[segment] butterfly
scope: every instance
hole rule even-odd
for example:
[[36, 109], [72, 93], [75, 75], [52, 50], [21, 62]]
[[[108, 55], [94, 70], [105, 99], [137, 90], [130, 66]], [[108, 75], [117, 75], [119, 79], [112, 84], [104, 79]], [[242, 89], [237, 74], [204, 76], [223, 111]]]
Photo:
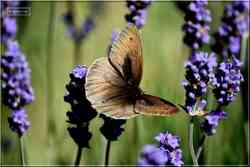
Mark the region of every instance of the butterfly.
[[174, 104], [159, 97], [146, 94], [140, 89], [139, 85], [142, 77], [143, 65], [142, 45], [140, 33], [134, 24], [128, 24], [124, 30], [120, 32], [117, 38], [113, 42], [111, 46], [107, 57], [98, 58], [89, 68], [87, 73], [85, 86], [87, 99], [91, 102], [92, 105], [98, 112], [115, 119], [128, 119], [140, 115], [140, 114], [158, 116], [168, 116], [176, 113], [178, 109]]

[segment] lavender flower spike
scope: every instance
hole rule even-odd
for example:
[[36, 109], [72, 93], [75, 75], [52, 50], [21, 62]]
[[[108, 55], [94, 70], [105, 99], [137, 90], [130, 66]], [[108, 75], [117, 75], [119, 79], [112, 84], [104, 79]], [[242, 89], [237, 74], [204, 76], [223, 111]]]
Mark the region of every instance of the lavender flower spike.
[[118, 138], [122, 133], [124, 130], [124, 128], [120, 127], [127, 122], [125, 121], [127, 120], [119, 119], [114, 119], [106, 116], [102, 114], [100, 116], [104, 121], [104, 123], [100, 129], [101, 132], [106, 139], [110, 141], [114, 141], [118, 139]]
[[188, 3], [184, 10], [185, 14], [185, 23], [183, 26], [183, 30], [185, 33], [184, 39], [183, 39], [185, 44], [186, 44], [190, 47], [195, 50], [200, 48], [204, 44], [208, 44], [210, 40], [209, 31], [210, 29], [209, 24], [211, 21], [210, 10], [206, 9], [207, 1], [201, 0], [198, 0]]
[[140, 29], [145, 25], [146, 21], [147, 13], [147, 9], [151, 4], [151, 0], [127, 0], [127, 6], [130, 12], [129, 14], [125, 15], [125, 18], [128, 23], [132, 23], [136, 25], [138, 29]]
[[212, 135], [216, 133], [216, 128], [221, 120], [226, 119], [226, 113], [222, 109], [223, 107], [228, 106], [231, 102], [235, 100], [237, 96], [240, 91], [240, 85], [243, 80], [243, 77], [240, 70], [242, 63], [237, 57], [240, 51], [241, 40], [244, 35], [249, 34], [249, 3], [242, 1], [235, 1], [225, 7], [223, 16], [222, 21], [222, 25], [220, 26], [218, 31], [215, 35], [215, 42], [213, 46], [213, 50], [218, 54], [221, 54], [223, 57], [222, 62], [220, 63], [211, 80], [214, 95], [217, 101], [218, 105], [217, 109], [212, 111], [206, 115], [204, 121], [201, 125], [201, 127], [207, 135]]
[[21, 50], [18, 44], [15, 40], [17, 28], [16, 18], [8, 15], [7, 9], [11, 7], [16, 7], [21, 4], [17, 1], [2, 1], [1, 4], [1, 17], [1, 34], [1, 44], [4, 48], [4, 52], [0, 59], [1, 67], [1, 90], [2, 100], [3, 104], [9, 107], [13, 111], [11, 115], [8, 119], [9, 125], [12, 131], [18, 134], [20, 138], [27, 130], [30, 126], [30, 123], [27, 119], [27, 115], [24, 106], [30, 103], [34, 100], [34, 95], [33, 90], [31, 86], [30, 74], [30, 70], [27, 62], [24, 55]]
[[63, 19], [64, 22], [66, 26], [67, 30], [67, 34], [74, 42], [78, 43], [85, 39], [90, 32], [94, 29], [94, 22], [92, 18], [91, 17], [87, 17], [85, 21], [82, 24], [80, 28], [77, 28], [75, 24], [74, 23], [74, 16], [72, 11], [68, 11], [68, 12], [64, 14]]
[[219, 28], [217, 33], [215, 35], [215, 42], [213, 45], [213, 49], [216, 53], [221, 54], [222, 54], [224, 58], [232, 57], [233, 56], [234, 57], [238, 55], [240, 51], [241, 38], [244, 36], [248, 36], [249, 34], [249, 2], [247, 1], [233, 1], [233, 2], [229, 4], [225, 7], [223, 16], [222, 20], [222, 24]]
[[186, 71], [186, 75], [185, 76], [186, 80], [183, 81], [182, 84], [186, 91], [186, 95], [185, 106], [184, 108], [187, 113], [193, 116], [193, 115], [197, 115], [202, 114], [202, 112], [206, 106], [206, 101], [204, 97], [204, 94], [205, 96], [207, 90], [208, 84], [212, 79], [214, 75], [213, 72], [217, 64], [215, 55], [212, 52], [209, 56], [209, 54], [204, 52], [193, 52], [191, 56], [187, 62], [185, 64]]
[[243, 80], [243, 77], [240, 71], [240, 70], [242, 63], [237, 58], [233, 58], [231, 62], [224, 62], [220, 63], [218, 69], [213, 78], [212, 84], [214, 88], [213, 91], [214, 94], [216, 99], [220, 106], [227, 106], [230, 102], [234, 101], [240, 90], [240, 84]]
[[1, 66], [2, 70], [1, 75], [2, 85], [1, 83], [2, 95], [2, 100], [4, 104], [13, 110], [12, 114], [8, 119], [11, 130], [16, 133], [21, 137], [28, 129], [30, 127], [30, 123], [27, 118], [26, 110], [22, 108], [34, 100], [34, 95], [33, 90], [31, 86], [30, 75], [30, 70], [23, 54], [21, 51], [17, 42], [13, 42], [9, 40], [7, 43], [7, 49], [3, 56], [1, 56]]
[[84, 85], [87, 72], [87, 67], [79, 65], [77, 65], [70, 74], [70, 78], [71, 78], [70, 82], [66, 86], [67, 91], [65, 96], [64, 97], [64, 101], [70, 104], [71, 106], [71, 111], [67, 112], [68, 120], [67, 122], [71, 124], [71, 126], [67, 128], [70, 135], [77, 145], [81, 148], [85, 147], [89, 149], [89, 140], [90, 140], [92, 136], [91, 132], [89, 132], [89, 124], [91, 120], [95, 117], [96, 117], [97, 113], [92, 107], [90, 102], [87, 100]]
[[17, 42], [8, 41], [7, 45], [7, 49], [3, 56], [1, 58], [1, 66], [2, 70], [1, 75], [2, 84], [1, 85], [2, 93], [2, 97], [3, 103], [12, 109], [18, 109], [22, 107], [27, 104], [31, 103], [34, 99], [34, 95], [33, 90], [31, 86], [30, 75], [30, 70], [26, 61], [25, 57], [21, 51]]
[[26, 132], [31, 125], [29, 121], [28, 122], [27, 117], [26, 110], [24, 109], [17, 109], [12, 112], [11, 117], [8, 118], [9, 125], [12, 131], [16, 132], [20, 137]]
[[154, 145], [145, 145], [141, 153], [140, 158], [138, 161], [138, 165], [141, 166], [151, 165], [152, 166], [181, 166], [184, 164], [182, 158], [182, 152], [180, 148], [180, 138], [177, 136], [171, 134], [171, 133], [165, 132], [167, 133], [161, 133], [154, 138], [159, 142], [159, 146], [158, 147]]

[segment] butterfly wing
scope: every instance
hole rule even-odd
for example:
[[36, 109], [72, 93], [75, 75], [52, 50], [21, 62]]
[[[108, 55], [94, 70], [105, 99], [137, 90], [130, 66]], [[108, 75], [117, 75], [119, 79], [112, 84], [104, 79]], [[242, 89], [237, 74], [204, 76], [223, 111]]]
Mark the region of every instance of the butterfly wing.
[[161, 116], [169, 116], [174, 114], [178, 112], [178, 108], [173, 104], [161, 98], [154, 96], [143, 94], [145, 95], [140, 96], [136, 101], [135, 108], [135, 112], [138, 113], [146, 115]]
[[108, 58], [110, 63], [126, 82], [135, 86], [139, 86], [142, 76], [143, 65], [142, 48], [141, 40], [139, 31], [138, 30], [135, 25], [131, 24], [127, 24], [129, 25], [121, 32], [119, 34], [112, 44], [109, 54]]
[[103, 57], [96, 60], [90, 67], [87, 74], [85, 87], [86, 89], [86, 94], [87, 98], [91, 103], [94, 108], [99, 112], [116, 119], [127, 119], [133, 117], [137, 115], [133, 110], [134, 106], [128, 98], [130, 94], [126, 87], [127, 86], [126, 82], [122, 79], [114, 68], [110, 64], [107, 57]]

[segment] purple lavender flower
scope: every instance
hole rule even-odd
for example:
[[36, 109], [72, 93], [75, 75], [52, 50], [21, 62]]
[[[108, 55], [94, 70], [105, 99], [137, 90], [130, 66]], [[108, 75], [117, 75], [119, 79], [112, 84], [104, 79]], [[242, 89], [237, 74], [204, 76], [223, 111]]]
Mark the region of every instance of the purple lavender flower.
[[27, 119], [26, 110], [22, 108], [34, 100], [34, 95], [33, 90], [31, 86], [30, 75], [30, 70], [27, 63], [26, 59], [21, 51], [17, 42], [8, 41], [6, 51], [2, 57], [1, 55], [1, 78], [2, 82], [1, 86], [2, 92], [2, 100], [5, 105], [14, 110], [11, 116], [8, 120], [10, 128], [15, 132], [21, 137], [27, 130], [31, 126]]
[[242, 64], [241, 61], [236, 58], [240, 51], [241, 39], [244, 35], [249, 33], [249, 6], [248, 2], [239, 1], [235, 1], [225, 7], [221, 25], [215, 35], [215, 42], [213, 46], [213, 50], [217, 53], [223, 56], [222, 62], [219, 64], [217, 69], [211, 80], [211, 83], [213, 87], [213, 92], [218, 104], [218, 108], [212, 111], [205, 116], [204, 121], [201, 125], [201, 127], [207, 135], [212, 135], [216, 133], [216, 128], [221, 120], [226, 118], [226, 113], [221, 108], [228, 105], [235, 100], [240, 90], [240, 83], [244, 80], [240, 70]]
[[154, 145], [145, 145], [141, 153], [140, 158], [138, 161], [138, 165], [140, 166], [151, 165], [156, 166], [160, 165], [163, 166], [167, 165], [176, 166], [181, 166], [184, 164], [182, 158], [182, 152], [180, 148], [180, 140], [178, 136], [172, 135], [171, 133], [165, 132], [167, 133], [161, 133], [154, 138], [159, 142], [159, 147], [158, 147]]
[[181, 149], [178, 149], [174, 150], [174, 151], [170, 153], [170, 157], [171, 161], [170, 160], [170, 165], [177, 166], [182, 166], [184, 163], [182, 159], [182, 150]]
[[102, 114], [100, 116], [104, 121], [104, 122], [101, 128], [100, 129], [101, 132], [106, 139], [110, 141], [114, 141], [118, 139], [118, 138], [122, 133], [124, 130], [124, 128], [120, 127], [127, 122], [125, 121], [127, 120], [119, 119], [114, 119], [106, 116]]
[[77, 65], [70, 74], [70, 82], [66, 86], [67, 91], [65, 96], [64, 97], [64, 101], [70, 104], [71, 106], [71, 111], [67, 112], [68, 120], [67, 122], [71, 124], [73, 126], [68, 128], [69, 133], [75, 142], [80, 147], [84, 147], [88, 148], [89, 147], [89, 143], [88, 143], [91, 138], [92, 134], [88, 131], [89, 123], [97, 114], [96, 109], [92, 108], [91, 103], [87, 100], [84, 86], [87, 72], [87, 67], [79, 65]]
[[26, 110], [22, 108], [20, 109], [14, 110], [11, 115], [8, 119], [9, 125], [12, 131], [17, 133], [19, 136], [20, 137], [27, 131], [30, 126], [30, 122], [27, 119], [27, 117]]
[[235, 1], [230, 4], [229, 4], [225, 7], [224, 12], [222, 19], [222, 23], [218, 30], [218, 32], [214, 34], [215, 40], [215, 41], [213, 45], [213, 49], [216, 53], [221, 54], [225, 58], [229, 57], [236, 56], [239, 54], [240, 50], [241, 38], [245, 35], [249, 34], [249, 2], [245, 1]]
[[74, 16], [72, 11], [68, 11], [68, 12], [64, 14], [63, 19], [65, 24], [67, 28], [67, 33], [69, 37], [77, 43], [81, 42], [82, 40], [86, 38], [89, 33], [94, 29], [94, 22], [92, 18], [91, 17], [87, 17], [80, 28], [79, 30], [74, 23]]
[[218, 125], [221, 120], [226, 119], [227, 115], [227, 113], [221, 110], [217, 109], [218, 110], [213, 110], [210, 112], [205, 116], [204, 121], [201, 125], [201, 129], [208, 135], [214, 135], [216, 133], [216, 129]]
[[16, 133], [21, 137], [27, 130], [30, 126], [30, 122], [27, 120], [27, 116], [26, 111], [23, 107], [30, 103], [34, 100], [34, 95], [33, 90], [31, 86], [30, 75], [30, 70], [27, 62], [24, 55], [19, 47], [18, 43], [15, 40], [17, 29], [16, 17], [9, 16], [8, 8], [16, 7], [22, 4], [17, 1], [2, 1], [1, 4], [1, 12], [0, 10], [1, 18], [1, 44], [3, 44], [5, 51], [1, 57], [1, 86], [2, 100], [3, 104], [7, 106], [14, 111], [8, 119], [9, 125], [12, 131]]
[[140, 158], [138, 161], [138, 165], [139, 167], [151, 165], [154, 166], [163, 166], [167, 164], [168, 160], [168, 153], [165, 152], [156, 146], [154, 145], [145, 145], [141, 153]]
[[92, 31], [94, 27], [94, 23], [92, 19], [89, 17], [89, 19], [88, 17], [82, 25], [82, 31], [80, 31], [80, 36], [84, 36], [88, 33]]
[[182, 160], [182, 152], [180, 148], [180, 138], [177, 136], [167, 132], [165, 133], [161, 133], [154, 138], [161, 144], [159, 146], [161, 150], [162, 150], [166, 153], [164, 154], [168, 154], [168, 163], [167, 161], [166, 165], [180, 166], [184, 164]]
[[0, 21], [4, 24], [1, 24], [1, 43], [2, 41], [5, 45], [6, 44], [8, 40], [13, 39], [15, 38], [17, 30], [16, 19], [12, 17], [5, 17], [0, 19], [2, 20]]
[[233, 58], [232, 60], [228, 62], [224, 62], [220, 63], [218, 69], [213, 78], [212, 84], [214, 88], [213, 91], [214, 94], [216, 99], [220, 106], [227, 106], [230, 102], [234, 101], [240, 90], [240, 84], [243, 80], [243, 77], [240, 71], [240, 70], [242, 63], [237, 58]]
[[193, 49], [198, 49], [204, 44], [210, 43], [209, 42], [210, 38], [209, 33], [209, 24], [211, 21], [210, 11], [206, 9], [207, 1], [196, 0], [191, 2], [187, 4], [187, 6], [184, 11], [185, 13], [185, 19], [186, 23], [183, 26], [183, 30], [185, 33], [184, 39], [183, 39], [185, 44], [186, 44]]
[[178, 148], [180, 144], [180, 140], [178, 136], [175, 136], [170, 133], [160, 133], [159, 135], [154, 138], [160, 143], [160, 148], [162, 148], [164, 150], [172, 150], [177, 148], [177, 146]]
[[21, 51], [17, 42], [8, 41], [7, 48], [6, 52], [4, 54], [1, 58], [1, 68], [2, 70], [1, 75], [2, 85], [1, 83], [2, 93], [2, 99], [4, 104], [14, 110], [22, 107], [27, 104], [31, 103], [34, 99], [34, 97], [33, 90], [31, 86], [30, 75], [30, 70], [26, 61], [25, 57]]
[[212, 77], [213, 79], [213, 72], [214, 68], [217, 65], [215, 56], [212, 52], [209, 56], [209, 54], [204, 52], [192, 52], [192, 54], [188, 61], [186, 62], [185, 67], [186, 69], [186, 73], [185, 77], [187, 79], [183, 81], [182, 84], [186, 91], [186, 96], [185, 105], [184, 109], [191, 115], [195, 115], [199, 114], [200, 111], [203, 111], [206, 106], [206, 100], [204, 99], [204, 95], [205, 95], [207, 90], [208, 84], [211, 80]]
[[139, 29], [143, 27], [145, 24], [147, 16], [147, 9], [151, 4], [151, 0], [127, 0], [127, 6], [130, 12], [130, 13], [125, 15], [125, 18], [128, 23], [132, 23], [136, 25]]

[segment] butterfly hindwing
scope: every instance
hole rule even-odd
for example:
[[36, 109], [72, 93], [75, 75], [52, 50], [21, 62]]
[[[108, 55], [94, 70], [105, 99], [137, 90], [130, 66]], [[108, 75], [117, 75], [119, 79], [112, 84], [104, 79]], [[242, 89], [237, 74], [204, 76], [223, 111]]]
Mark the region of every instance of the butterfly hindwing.
[[135, 112], [138, 113], [146, 115], [161, 116], [169, 116], [178, 112], [178, 108], [173, 104], [161, 98], [154, 96], [145, 94], [141, 96], [136, 100], [135, 108]]
[[135, 25], [131, 24], [129, 24], [118, 36], [112, 44], [109, 54], [109, 60], [112, 66], [122, 75], [121, 77], [128, 82], [133, 84], [137, 86], [139, 86], [142, 76], [143, 65], [142, 48], [140, 34]]
[[86, 95], [88, 99], [91, 103], [94, 108], [99, 112], [111, 117], [119, 119], [126, 119], [138, 115], [135, 114], [133, 109], [134, 107], [132, 103], [128, 99], [129, 93], [126, 88], [126, 82], [119, 76], [117, 72], [110, 64], [107, 57], [103, 57], [96, 60], [90, 67], [87, 74], [85, 87], [86, 89]]

